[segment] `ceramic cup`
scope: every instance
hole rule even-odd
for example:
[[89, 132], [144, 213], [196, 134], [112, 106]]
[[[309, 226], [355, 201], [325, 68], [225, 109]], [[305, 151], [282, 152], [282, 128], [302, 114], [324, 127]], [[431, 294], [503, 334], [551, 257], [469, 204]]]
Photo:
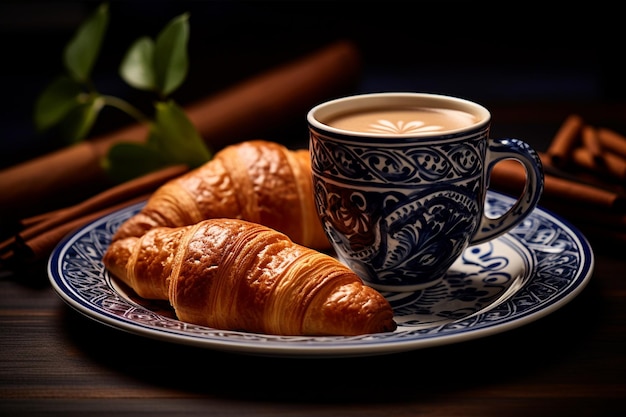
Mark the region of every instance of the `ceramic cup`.
[[[381, 291], [403, 292], [420, 290], [438, 283], [449, 268], [468, 246], [482, 243], [502, 235], [517, 225], [535, 208], [543, 190], [543, 171], [538, 154], [526, 143], [517, 139], [493, 139], [489, 137], [490, 111], [477, 103], [449, 96], [414, 93], [378, 93], [345, 97], [320, 104], [310, 110], [307, 115], [310, 137], [310, 150], [315, 201], [323, 227], [339, 259], [351, 268], [369, 285]], [[526, 169], [526, 186], [517, 200], [505, 214], [496, 218], [486, 216], [484, 208], [490, 173], [495, 163], [505, 159], [518, 160]]]

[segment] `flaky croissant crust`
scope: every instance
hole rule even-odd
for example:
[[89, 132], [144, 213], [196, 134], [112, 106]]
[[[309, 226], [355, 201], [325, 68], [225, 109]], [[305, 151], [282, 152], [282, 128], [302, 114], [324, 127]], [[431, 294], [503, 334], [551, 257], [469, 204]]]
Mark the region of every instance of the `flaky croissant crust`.
[[140, 237], [125, 238], [112, 242], [103, 258], [106, 267], [144, 298], [169, 300], [178, 318], [183, 321], [225, 330], [237, 330], [280, 335], [354, 335], [393, 331], [396, 327], [391, 306], [383, 296], [371, 287], [366, 286], [356, 274], [333, 257], [293, 242], [284, 234], [265, 226], [237, 219], [210, 219], [193, 225], [175, 228], [157, 227]]
[[142, 210], [122, 224], [114, 236], [113, 240], [131, 236], [140, 236], [150, 229], [160, 226], [175, 227], [194, 224], [205, 219], [218, 218], [238, 218], [265, 225], [287, 234], [294, 242], [317, 249], [329, 249], [330, 245], [319, 220], [313, 198], [310, 158], [307, 149], [291, 150], [275, 142], [260, 140], [252, 140], [229, 146], [216, 153], [212, 160], [202, 166], [166, 183], [151, 196]]

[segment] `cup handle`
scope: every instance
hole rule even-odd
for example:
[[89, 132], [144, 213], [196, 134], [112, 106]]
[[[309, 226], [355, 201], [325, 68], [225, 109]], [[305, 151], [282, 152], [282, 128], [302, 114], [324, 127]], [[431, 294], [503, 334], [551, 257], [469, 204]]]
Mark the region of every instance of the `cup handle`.
[[517, 200], [507, 212], [497, 218], [490, 218], [483, 212], [479, 228], [470, 241], [470, 245], [476, 245], [498, 237], [518, 225], [536, 206], [542, 194], [544, 185], [544, 176], [542, 163], [536, 151], [529, 144], [517, 139], [490, 139], [488, 143], [487, 158], [487, 188], [493, 167], [499, 162], [508, 159], [512, 159], [521, 163], [526, 172], [526, 181], [522, 193]]

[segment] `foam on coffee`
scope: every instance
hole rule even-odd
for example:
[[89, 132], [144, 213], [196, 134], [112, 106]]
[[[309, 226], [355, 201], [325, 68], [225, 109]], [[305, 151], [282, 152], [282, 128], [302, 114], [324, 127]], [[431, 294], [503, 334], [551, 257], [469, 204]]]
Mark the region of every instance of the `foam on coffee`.
[[413, 134], [427, 132], [444, 132], [473, 125], [478, 122], [479, 118], [470, 113], [460, 110], [446, 108], [414, 107], [413, 108], [383, 109], [366, 109], [335, 114], [323, 120], [325, 124], [343, 130], [369, 133], [386, 134]]

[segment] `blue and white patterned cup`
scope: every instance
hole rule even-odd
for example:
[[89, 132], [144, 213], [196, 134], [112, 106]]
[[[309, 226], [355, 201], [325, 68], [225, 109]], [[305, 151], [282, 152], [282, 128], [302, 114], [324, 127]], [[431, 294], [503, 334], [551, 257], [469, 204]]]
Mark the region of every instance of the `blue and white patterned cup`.
[[[307, 116], [310, 135], [310, 149], [315, 200], [323, 227], [339, 259], [351, 268], [369, 285], [382, 291], [402, 292], [419, 290], [436, 284], [467, 247], [496, 238], [516, 226], [535, 208], [543, 190], [543, 170], [538, 154], [525, 142], [515, 139], [490, 139], [489, 132], [491, 115], [488, 110], [477, 103], [449, 96], [414, 93], [377, 93], [346, 97], [326, 102], [311, 109]], [[518, 160], [527, 172], [524, 191], [508, 212], [497, 218], [486, 217], [484, 206], [491, 170], [496, 163], [506, 159]]]

